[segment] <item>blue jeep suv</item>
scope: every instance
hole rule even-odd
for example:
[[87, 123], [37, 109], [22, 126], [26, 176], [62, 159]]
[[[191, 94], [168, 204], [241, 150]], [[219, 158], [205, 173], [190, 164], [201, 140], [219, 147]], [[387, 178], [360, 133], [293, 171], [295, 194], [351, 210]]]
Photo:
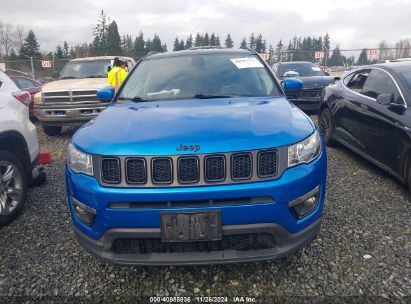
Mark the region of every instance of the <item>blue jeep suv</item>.
[[315, 125], [302, 111], [287, 101], [283, 91], [301, 90], [301, 81], [294, 79], [285, 79], [281, 86], [270, 68], [254, 51], [226, 49], [194, 49], [184, 51], [149, 55], [140, 60], [117, 92], [110, 88], [101, 89], [98, 95], [101, 100], [112, 100], [111, 105], [94, 120], [81, 127], [74, 136], [68, 150], [66, 172], [68, 199], [76, 235], [81, 245], [94, 255], [118, 264], [162, 265], [223, 263], [262, 260], [286, 256], [308, 244], [316, 237], [320, 229], [326, 181], [326, 151]]

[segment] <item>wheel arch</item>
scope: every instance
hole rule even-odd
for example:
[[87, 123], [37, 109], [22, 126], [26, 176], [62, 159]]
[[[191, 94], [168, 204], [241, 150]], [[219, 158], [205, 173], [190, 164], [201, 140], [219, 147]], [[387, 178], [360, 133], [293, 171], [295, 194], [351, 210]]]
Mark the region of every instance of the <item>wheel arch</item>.
[[8, 151], [12, 153], [18, 157], [22, 162], [24, 171], [29, 182], [32, 177], [32, 167], [29, 150], [26, 142], [23, 136], [19, 132], [15, 131], [7, 131], [0, 133], [0, 141], [2, 144], [0, 149]]

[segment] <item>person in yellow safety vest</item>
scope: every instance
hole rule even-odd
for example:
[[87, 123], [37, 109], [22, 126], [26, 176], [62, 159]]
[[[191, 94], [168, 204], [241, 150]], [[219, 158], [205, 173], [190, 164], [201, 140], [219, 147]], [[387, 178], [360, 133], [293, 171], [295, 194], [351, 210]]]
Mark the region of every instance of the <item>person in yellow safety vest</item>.
[[120, 57], [115, 57], [113, 63], [113, 68], [109, 71], [108, 76], [108, 82], [110, 86], [114, 87], [116, 91], [117, 91], [121, 83], [123, 82], [127, 75], [127, 71], [125, 69], [126, 65], [126, 61], [124, 58]]

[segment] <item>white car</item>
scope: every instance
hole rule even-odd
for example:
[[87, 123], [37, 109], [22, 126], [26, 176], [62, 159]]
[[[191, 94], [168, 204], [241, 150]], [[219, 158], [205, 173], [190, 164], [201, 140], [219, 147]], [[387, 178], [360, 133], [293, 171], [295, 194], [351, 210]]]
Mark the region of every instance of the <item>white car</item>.
[[39, 155], [39, 146], [36, 127], [29, 119], [29, 109], [30, 97], [29, 93], [20, 90], [8, 76], [0, 71], [0, 227], [4, 226], [16, 218], [23, 207], [27, 193], [28, 185], [33, 184], [33, 171]]

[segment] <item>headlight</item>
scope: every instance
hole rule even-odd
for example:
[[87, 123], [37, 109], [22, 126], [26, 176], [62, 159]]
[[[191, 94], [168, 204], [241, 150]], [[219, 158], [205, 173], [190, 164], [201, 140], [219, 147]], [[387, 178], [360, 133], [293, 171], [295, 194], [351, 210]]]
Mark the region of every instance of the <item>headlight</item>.
[[311, 161], [317, 157], [321, 152], [321, 140], [317, 131], [306, 139], [300, 142], [295, 144], [288, 147], [288, 167], [294, 166], [303, 163], [307, 163]]
[[43, 95], [42, 91], [39, 92], [34, 95], [34, 104], [43, 104]]
[[69, 144], [68, 149], [67, 156], [68, 164], [71, 169], [77, 173], [82, 173], [93, 176], [93, 167], [92, 156], [78, 150], [71, 144]]

